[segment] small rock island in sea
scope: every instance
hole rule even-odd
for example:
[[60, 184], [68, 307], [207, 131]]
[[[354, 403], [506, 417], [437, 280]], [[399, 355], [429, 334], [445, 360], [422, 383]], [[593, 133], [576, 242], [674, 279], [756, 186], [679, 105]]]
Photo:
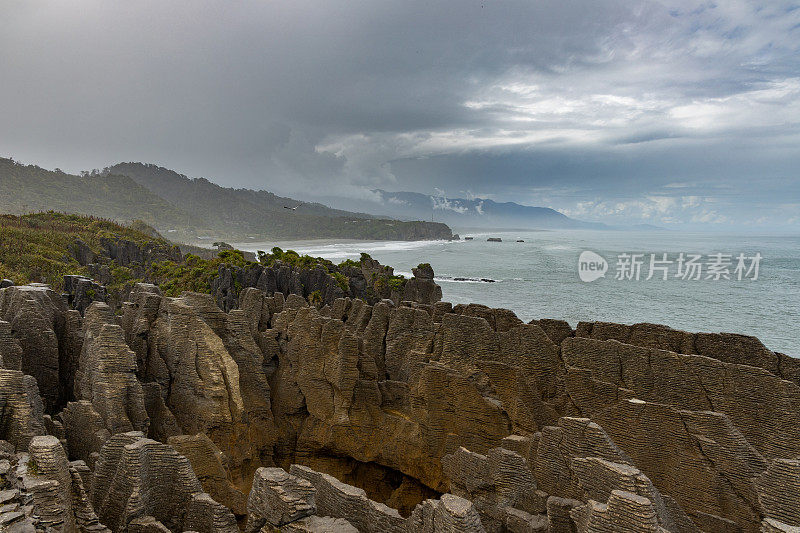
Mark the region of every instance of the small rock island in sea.
[[[769, 350], [757, 338], [727, 333], [690, 333], [655, 324], [578, 323], [575, 329], [562, 320], [542, 319], [524, 323], [509, 310], [443, 302], [431, 265], [421, 264], [407, 281], [368, 256], [336, 266], [276, 250], [254, 263], [229, 250], [205, 261], [160, 243], [107, 235], [102, 242], [70, 246], [76, 277], [0, 288], [0, 531], [31, 532], [57, 531], [154, 533], [177, 532], [335, 532], [598, 532], [797, 531], [800, 518], [800, 360]], [[127, 268], [139, 281], [120, 284], [117, 268]], [[183, 276], [193, 268], [200, 278]]]

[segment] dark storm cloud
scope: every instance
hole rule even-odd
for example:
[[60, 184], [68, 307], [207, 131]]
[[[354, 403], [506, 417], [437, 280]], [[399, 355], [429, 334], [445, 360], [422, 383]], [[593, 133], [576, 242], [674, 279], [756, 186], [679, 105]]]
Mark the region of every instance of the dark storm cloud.
[[259, 187], [302, 196], [347, 194], [370, 196], [369, 188], [492, 195], [496, 199], [545, 204], [585, 218], [677, 223], [797, 224], [800, 157], [800, 12], [797, 2], [578, 1], [320, 2], [49, 2], [0, 0], [0, 117], [0, 151], [21, 160], [74, 171], [130, 160], [154, 162], [228, 185]]

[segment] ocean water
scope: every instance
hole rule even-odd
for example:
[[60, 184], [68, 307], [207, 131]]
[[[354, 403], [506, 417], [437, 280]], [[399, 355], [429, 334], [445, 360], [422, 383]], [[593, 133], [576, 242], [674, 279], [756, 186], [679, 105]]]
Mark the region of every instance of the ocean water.
[[[411, 268], [422, 262], [431, 263], [445, 300], [455, 303], [476, 303], [513, 310], [521, 319], [554, 318], [567, 320], [573, 327], [581, 320], [597, 320], [627, 323], [652, 322], [690, 331], [731, 332], [757, 336], [772, 350], [800, 357], [800, 338], [797, 327], [800, 322], [800, 236], [753, 236], [681, 233], [677, 232], [617, 232], [564, 230], [503, 232], [461, 233], [475, 237], [472, 241], [371, 242], [367, 241], [301, 241], [266, 243], [237, 243], [237, 247], [248, 250], [267, 250], [275, 246], [339, 262], [366, 252], [382, 263], [393, 266], [396, 273], [411, 277]], [[604, 276], [591, 282], [580, 281], [577, 261], [583, 251], [594, 251], [608, 262], [608, 270]], [[616, 279], [619, 254], [643, 254], [640, 279]], [[677, 278], [678, 255], [700, 254], [703, 267], [700, 280]], [[757, 253], [761, 255], [757, 280], [752, 273], [736, 281], [737, 255], [752, 257]], [[717, 253], [731, 254], [730, 264], [722, 256], [721, 270], [728, 270], [730, 279], [707, 279], [709, 264]], [[648, 281], [651, 253], [660, 261], [665, 253], [672, 264], [656, 263], [667, 268], [668, 279], [663, 281], [661, 269]], [[501, 237], [503, 242], [486, 242], [487, 237]], [[749, 268], [752, 261], [746, 259], [745, 266]]]

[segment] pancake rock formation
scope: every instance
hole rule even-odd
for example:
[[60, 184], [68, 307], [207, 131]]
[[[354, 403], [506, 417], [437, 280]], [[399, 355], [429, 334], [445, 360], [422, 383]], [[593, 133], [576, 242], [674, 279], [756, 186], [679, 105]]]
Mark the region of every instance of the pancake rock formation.
[[[137, 284], [118, 311], [104, 302], [55, 293], [43, 284], [0, 288], [0, 532], [164, 533], [173, 532], [485, 532], [490, 533], [687, 532], [800, 532], [800, 363], [788, 355], [773, 352], [753, 337], [723, 333], [690, 333], [655, 324], [579, 323], [575, 329], [562, 320], [542, 319], [524, 323], [509, 310], [444, 303], [429, 264], [418, 266], [412, 279], [381, 297], [368, 284], [350, 286], [350, 293], [371, 293], [367, 299], [347, 297], [322, 277], [313, 283], [328, 292], [312, 299], [293, 270], [277, 265], [256, 271], [235, 295], [226, 289], [247, 272], [229, 272], [215, 295], [191, 293], [166, 298], [155, 284]], [[386, 268], [365, 257], [350, 280], [367, 279]]]

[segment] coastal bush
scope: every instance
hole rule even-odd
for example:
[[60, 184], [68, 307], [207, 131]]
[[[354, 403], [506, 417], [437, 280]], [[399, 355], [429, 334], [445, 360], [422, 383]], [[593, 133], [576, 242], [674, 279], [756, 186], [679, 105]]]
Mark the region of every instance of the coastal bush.
[[110, 267], [111, 281], [109, 284], [109, 289], [113, 290], [113, 289], [134, 281], [134, 276], [133, 272], [130, 268], [116, 265], [116, 262], [112, 261]]
[[[250, 266], [254, 263], [245, 259], [243, 253], [239, 250], [222, 250], [215, 259], [208, 260], [192, 254], [186, 254], [182, 263], [178, 263], [171, 261], [154, 262], [150, 269], [150, 277], [159, 285], [166, 296], [175, 297], [186, 291], [206, 293], [211, 293], [211, 283], [219, 274], [219, 266], [226, 265], [242, 267]], [[241, 285], [234, 282], [237, 292], [241, 290]]]
[[319, 307], [322, 303], [322, 296], [320, 290], [316, 290], [309, 294], [308, 299], [309, 304]]
[[339, 263], [339, 268], [346, 268], [350, 267], [355, 268], [360, 268], [361, 265], [360, 262], [355, 261], [351, 259], [347, 259]]
[[332, 272], [331, 274], [335, 280], [337, 284], [346, 294], [349, 293], [349, 278], [345, 275], [339, 272]]
[[102, 255], [101, 238], [122, 238], [143, 245], [154, 242], [171, 245], [166, 240], [154, 238], [132, 227], [123, 226], [112, 221], [95, 217], [60, 213], [51, 211], [18, 216], [12, 215], [0, 215], [0, 264], [3, 278], [9, 278], [18, 284], [34, 282], [49, 283], [54, 290], [63, 289], [63, 276], [67, 274], [89, 275], [88, 270], [79, 264], [73, 253], [76, 240], [80, 238], [95, 254]]
[[264, 266], [273, 266], [277, 260], [290, 265], [302, 269], [312, 269], [319, 266], [329, 271], [335, 268], [332, 262], [321, 257], [314, 257], [307, 255], [301, 255], [297, 252], [293, 250], [288, 250], [284, 251], [278, 247], [273, 247], [270, 254], [258, 250], [257, 255], [259, 263]]
[[406, 281], [405, 277], [401, 275], [395, 275], [387, 277], [388, 285], [391, 290], [400, 292], [403, 291]]

